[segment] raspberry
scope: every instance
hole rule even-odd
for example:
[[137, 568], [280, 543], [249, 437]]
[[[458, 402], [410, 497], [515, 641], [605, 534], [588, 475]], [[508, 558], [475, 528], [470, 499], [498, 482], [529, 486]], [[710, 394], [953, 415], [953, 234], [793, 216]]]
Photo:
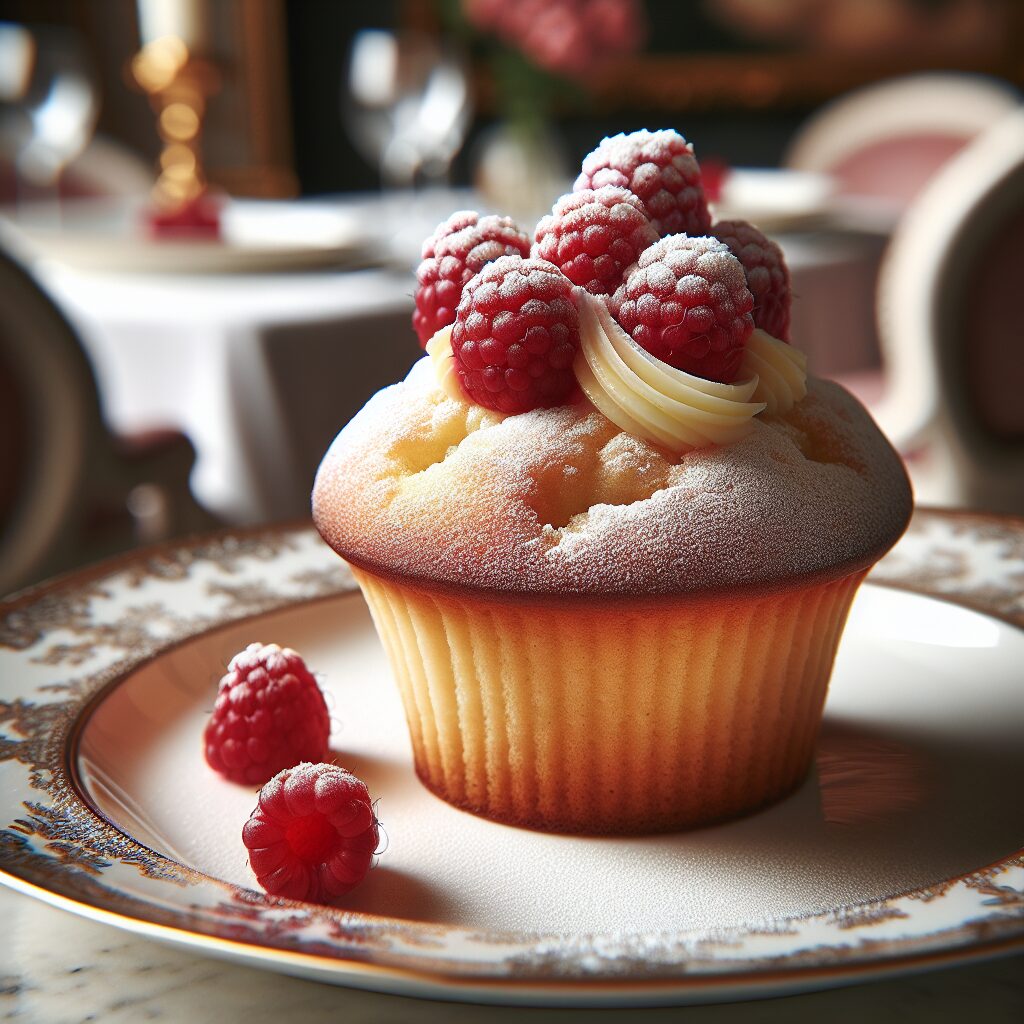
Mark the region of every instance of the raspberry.
[[530, 240], [528, 234], [517, 227], [510, 218], [491, 215], [481, 217], [474, 211], [459, 211], [437, 227], [433, 235], [423, 244], [421, 264], [418, 269], [413, 325], [423, 347], [439, 329], [453, 323], [464, 285], [488, 263], [504, 255], [530, 256]]
[[249, 863], [260, 885], [270, 894], [315, 902], [328, 902], [354, 888], [366, 875], [379, 840], [378, 827], [366, 785], [348, 771], [331, 763], [302, 763], [277, 773], [260, 791], [258, 803], [242, 830], [242, 840], [249, 852]]
[[653, 132], [642, 130], [627, 135], [623, 134], [606, 139], [584, 159], [581, 173], [574, 185], [575, 191], [613, 185], [629, 189], [643, 202], [660, 236], [681, 233], [705, 235], [710, 225], [710, 217], [701, 181], [700, 171], [691, 145], [673, 129]]
[[636, 262], [641, 252], [658, 238], [642, 202], [625, 188], [606, 186], [596, 190], [582, 190], [560, 197], [550, 214], [538, 223], [532, 254], [559, 267], [570, 280], [593, 294], [611, 295], [621, 283], [624, 270]]
[[661, 360], [692, 374], [725, 383], [732, 382], [739, 368], [744, 346], [753, 329], [753, 298], [746, 285], [742, 266], [724, 243], [709, 237], [692, 238], [682, 234], [665, 237], [645, 251], [609, 304], [619, 323], [640, 345]]
[[205, 756], [210, 766], [234, 782], [253, 785], [264, 783], [278, 772], [303, 760], [321, 760], [327, 755], [330, 726], [327, 707], [316, 681], [295, 651], [272, 644], [253, 643], [234, 657], [220, 683], [213, 711], [204, 733]]
[[785, 341], [789, 340], [791, 296], [790, 277], [781, 248], [754, 226], [743, 220], [729, 220], [716, 222], [711, 233], [727, 245], [743, 266], [748, 287], [754, 298], [753, 323], [774, 337]]
[[506, 256], [485, 267], [464, 289], [451, 337], [456, 368], [463, 390], [477, 404], [505, 413], [517, 413], [564, 403], [576, 386], [572, 366], [579, 343], [578, 311], [572, 298], [572, 283], [558, 268], [545, 260]]

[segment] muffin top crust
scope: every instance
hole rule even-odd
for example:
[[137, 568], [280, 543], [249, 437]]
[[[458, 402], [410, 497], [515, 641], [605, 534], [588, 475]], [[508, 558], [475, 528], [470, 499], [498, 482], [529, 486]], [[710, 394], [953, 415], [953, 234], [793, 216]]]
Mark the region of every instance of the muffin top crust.
[[351, 563], [368, 571], [433, 590], [470, 590], [525, 599], [574, 595], [594, 599], [697, 595], [742, 588], [753, 591], [842, 576], [869, 566], [899, 538], [909, 518], [912, 494], [901, 461], [861, 405], [838, 385], [809, 377], [807, 396], [785, 415], [757, 417], [748, 436], [731, 445], [702, 448], [676, 456], [621, 430], [585, 401], [507, 416], [445, 395], [427, 357], [415, 364], [407, 379], [378, 393], [338, 435], [319, 468], [313, 491], [313, 519], [326, 542]]

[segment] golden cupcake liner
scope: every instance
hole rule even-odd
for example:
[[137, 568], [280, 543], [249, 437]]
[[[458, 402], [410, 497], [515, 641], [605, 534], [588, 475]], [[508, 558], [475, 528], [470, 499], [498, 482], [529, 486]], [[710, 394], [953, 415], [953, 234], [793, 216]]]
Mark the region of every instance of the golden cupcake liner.
[[643, 833], [692, 827], [745, 813], [784, 796], [799, 784], [809, 769], [833, 660], [852, 599], [865, 574], [755, 597], [668, 598], [612, 607], [568, 599], [547, 604], [515, 604], [415, 589], [358, 569], [356, 573], [386, 650], [404, 702], [417, 773], [428, 788], [452, 804], [498, 821], [552, 832]]

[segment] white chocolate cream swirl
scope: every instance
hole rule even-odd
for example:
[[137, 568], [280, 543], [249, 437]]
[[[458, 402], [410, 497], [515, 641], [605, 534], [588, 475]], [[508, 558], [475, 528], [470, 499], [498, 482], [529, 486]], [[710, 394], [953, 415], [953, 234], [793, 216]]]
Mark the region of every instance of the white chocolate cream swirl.
[[594, 406], [624, 431], [655, 443], [677, 454], [714, 444], [726, 445], [739, 440], [751, 430], [752, 420], [766, 405], [753, 399], [758, 385], [757, 377], [733, 385], [707, 380], [668, 365], [641, 348], [613, 319], [603, 301], [579, 291], [581, 346], [573, 367], [581, 387]]
[[[695, 376], [664, 363], [639, 346], [613, 319], [604, 302], [577, 288], [580, 317], [581, 345], [573, 366], [579, 384], [591, 403], [622, 430], [654, 443], [676, 454], [715, 444], [723, 445], [737, 442], [750, 431], [754, 416], [762, 412], [781, 415], [793, 407], [806, 393], [806, 357], [800, 351], [760, 330], [755, 330], [748, 341], [740, 368], [741, 384], [724, 384]], [[425, 347], [440, 387], [447, 396], [463, 403], [467, 400], [459, 382], [451, 346], [451, 327], [440, 329]]]
[[467, 398], [459, 383], [451, 343], [452, 325], [448, 325], [435, 333], [426, 346], [426, 351], [431, 359], [435, 374], [442, 390], [448, 397], [466, 403]]
[[769, 415], [785, 414], [807, 393], [806, 378], [807, 356], [788, 343], [777, 339], [760, 329], [755, 329], [745, 347], [739, 374], [745, 378], [753, 377], [758, 380], [751, 400], [765, 403], [765, 413]]

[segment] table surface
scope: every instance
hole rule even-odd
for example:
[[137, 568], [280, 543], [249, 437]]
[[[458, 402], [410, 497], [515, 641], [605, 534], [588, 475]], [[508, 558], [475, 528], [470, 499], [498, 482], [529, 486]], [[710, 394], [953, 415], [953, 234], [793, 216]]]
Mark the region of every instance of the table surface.
[[167, 946], [55, 908], [0, 886], [0, 920], [5, 921], [0, 951], [0, 1017], [54, 1024], [92, 1020], [111, 1022], [150, 1020], [279, 1022], [294, 1024], [341, 1018], [347, 1022], [442, 1021], [451, 1024], [487, 1019], [495, 1024], [526, 1018], [538, 1022], [635, 1021], [723, 1024], [827, 1021], [831, 1024], [962, 1021], [971, 1018], [991, 1024], [1018, 1024], [1024, 1017], [1024, 953], [866, 984], [763, 1001], [690, 1007], [619, 1010], [523, 1009], [425, 1001], [335, 987], [228, 963]]

